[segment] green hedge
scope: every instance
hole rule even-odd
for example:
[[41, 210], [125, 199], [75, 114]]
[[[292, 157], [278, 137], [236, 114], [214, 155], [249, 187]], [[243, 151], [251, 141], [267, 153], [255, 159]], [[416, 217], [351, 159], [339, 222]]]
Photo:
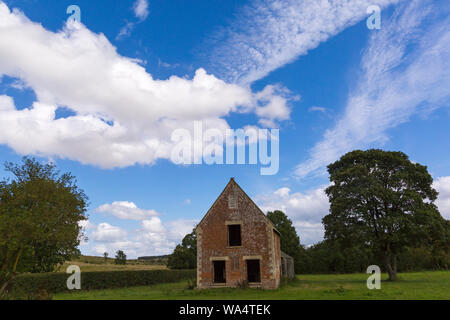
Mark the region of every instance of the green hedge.
[[[151, 285], [161, 283], [175, 282], [196, 277], [196, 270], [142, 270], [138, 271], [109, 271], [87, 272], [81, 272], [81, 290], [104, 289], [137, 286]], [[44, 291], [50, 294], [68, 291], [66, 284], [68, 278], [71, 274], [63, 273], [43, 273], [41, 274], [26, 274], [16, 277], [9, 286], [8, 291], [11, 296], [18, 294], [29, 296]]]

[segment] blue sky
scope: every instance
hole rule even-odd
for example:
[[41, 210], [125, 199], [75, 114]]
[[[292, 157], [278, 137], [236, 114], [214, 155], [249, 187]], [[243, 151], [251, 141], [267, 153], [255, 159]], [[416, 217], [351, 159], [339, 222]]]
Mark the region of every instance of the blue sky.
[[[283, 209], [293, 221], [304, 245], [321, 241], [323, 234], [321, 219], [328, 211], [328, 201], [322, 190], [329, 184], [325, 166], [347, 152], [356, 149], [378, 148], [404, 151], [413, 160], [428, 166], [440, 195], [437, 203], [443, 216], [450, 219], [450, 71], [450, 6], [446, 1], [356, 0], [352, 1], [244, 0], [184, 1], [167, 0], [93, 1], [70, 1], [0, 0], [0, 160], [19, 161], [23, 155], [34, 155], [42, 161], [54, 161], [61, 170], [72, 172], [89, 197], [89, 220], [84, 226], [89, 239], [80, 246], [82, 253], [97, 255], [122, 249], [131, 257], [169, 253], [203, 216], [232, 176], [264, 210]], [[170, 135], [177, 129], [192, 130], [194, 121], [202, 121], [204, 129], [226, 130], [244, 128], [279, 129], [279, 171], [273, 175], [261, 175], [261, 164], [203, 164], [181, 165], [173, 163], [170, 155], [174, 145]], [[381, 29], [369, 29], [365, 23], [371, 14], [366, 11], [371, 4], [381, 8]], [[75, 4], [81, 9], [81, 23], [68, 22], [67, 6]], [[0, 176], [8, 177], [1, 168]]]

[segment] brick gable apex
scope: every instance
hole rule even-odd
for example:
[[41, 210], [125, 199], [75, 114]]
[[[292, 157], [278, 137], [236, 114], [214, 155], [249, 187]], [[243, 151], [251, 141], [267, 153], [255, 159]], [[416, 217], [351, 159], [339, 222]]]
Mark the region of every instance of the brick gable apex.
[[[245, 197], [251, 205], [255, 208], [257, 213], [266, 223], [272, 227], [275, 232], [279, 235], [279, 231], [275, 228], [272, 222], [267, 217], [264, 213], [256, 204], [246, 193], [238, 184], [234, 179], [235, 178], [230, 178], [230, 180], [220, 194], [213, 204], [204, 216], [201, 221], [197, 224], [196, 229], [202, 226], [208, 217], [210, 215], [214, 213], [214, 209], [219, 201], [223, 199], [226, 195], [226, 194], [230, 193], [230, 188], [234, 188], [238, 194], [239, 193]], [[228, 201], [228, 199], [224, 199], [224, 201]]]

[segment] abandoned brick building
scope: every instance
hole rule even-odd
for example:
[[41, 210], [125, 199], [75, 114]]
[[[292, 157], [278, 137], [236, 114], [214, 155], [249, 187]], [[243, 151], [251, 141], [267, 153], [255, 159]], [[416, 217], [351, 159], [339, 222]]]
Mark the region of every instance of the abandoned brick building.
[[248, 282], [250, 287], [260, 287], [268, 289], [278, 288], [282, 276], [293, 277], [293, 258], [280, 251], [280, 235], [272, 223], [231, 177], [228, 184], [198, 225], [196, 229], [197, 237], [197, 288], [225, 287], [233, 287]]

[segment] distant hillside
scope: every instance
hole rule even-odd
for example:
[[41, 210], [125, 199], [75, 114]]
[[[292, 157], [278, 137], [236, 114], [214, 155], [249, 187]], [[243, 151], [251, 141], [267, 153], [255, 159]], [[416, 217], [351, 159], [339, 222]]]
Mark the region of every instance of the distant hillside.
[[146, 256], [138, 257], [137, 261], [138, 260], [143, 261], [160, 261], [165, 260], [167, 259], [169, 255], [161, 255], [157, 256]]
[[[136, 259], [127, 259], [127, 264], [140, 264], [144, 263], [149, 264], [162, 264], [166, 262], [167, 262], [168, 256], [169, 255], [162, 255], [158, 256], [147, 256], [139, 257]], [[77, 261], [86, 263], [99, 264], [105, 264], [105, 258], [100, 256], [90, 256], [80, 255], [79, 257], [75, 257], [70, 260], [75, 261]], [[114, 263], [115, 258], [113, 257], [109, 257], [106, 259], [106, 263]]]
[[100, 256], [90, 256], [80, 255], [79, 257], [74, 257], [59, 267], [56, 271], [63, 272], [71, 265], [78, 265], [82, 271], [108, 271], [131, 270], [148, 270], [167, 269], [166, 265], [167, 261], [167, 256], [159, 256], [149, 257], [152, 259], [145, 260], [131, 259], [127, 259], [126, 265], [116, 265], [114, 262], [114, 257], [108, 257], [105, 261], [105, 258]]

